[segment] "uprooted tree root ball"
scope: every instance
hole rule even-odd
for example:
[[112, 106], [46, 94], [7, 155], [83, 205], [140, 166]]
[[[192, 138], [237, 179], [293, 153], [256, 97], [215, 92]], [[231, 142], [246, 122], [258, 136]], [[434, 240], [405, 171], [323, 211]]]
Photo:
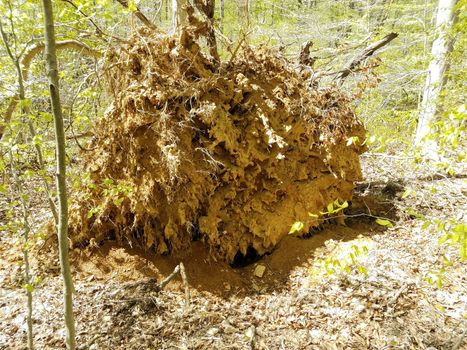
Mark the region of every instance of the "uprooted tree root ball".
[[[74, 244], [113, 239], [165, 253], [186, 248], [193, 239], [203, 239], [213, 254], [231, 262], [237, 254], [246, 254], [252, 247], [259, 255], [271, 251], [296, 221], [304, 222], [303, 233], [320, 223], [310, 213], [318, 213], [335, 199], [351, 200], [353, 183], [361, 177], [359, 156], [365, 149], [360, 144], [365, 138], [365, 129], [352, 110], [347, 96], [334, 86], [315, 90], [292, 63], [273, 50], [243, 46], [230, 61], [217, 64], [204, 53], [192, 31], [183, 31], [179, 38], [167, 37], [162, 38], [141, 29], [131, 40], [109, 55], [107, 67], [108, 85], [114, 100], [104, 117], [95, 128], [95, 137], [85, 156], [85, 166], [90, 175], [86, 187], [77, 194], [70, 212], [70, 234]], [[349, 144], [350, 137], [360, 141]]]

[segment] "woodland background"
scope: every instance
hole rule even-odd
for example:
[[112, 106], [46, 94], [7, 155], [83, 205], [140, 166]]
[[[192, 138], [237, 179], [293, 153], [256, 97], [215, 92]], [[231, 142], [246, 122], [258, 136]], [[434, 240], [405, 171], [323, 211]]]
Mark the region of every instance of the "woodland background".
[[[370, 148], [363, 161], [368, 189], [394, 181], [399, 199], [408, 201], [397, 205], [398, 218], [380, 221], [379, 226], [391, 226], [393, 237], [381, 235], [357, 248], [358, 254], [370, 247], [369, 260], [345, 265], [354, 275], [342, 282], [342, 274], [333, 275], [339, 262], [325, 257], [325, 253], [316, 254], [312, 264], [326, 267], [316, 273], [324, 280], [312, 289], [304, 289], [302, 280], [309, 277], [309, 267], [291, 277], [282, 291], [272, 279], [263, 285], [253, 281], [246, 298], [228, 299], [232, 306], [224, 310], [223, 299], [196, 292], [191, 296], [195, 311], [190, 318], [184, 318], [182, 294], [171, 291], [148, 309], [164, 310], [167, 326], [155, 316], [155, 332], [162, 332], [158, 340], [139, 339], [138, 329], [121, 323], [121, 313], [127, 312], [144, 324], [147, 315], [135, 313], [134, 304], [126, 309], [93, 312], [85, 306], [99, 296], [110, 306], [113, 294], [125, 299], [130, 292], [140, 309], [148, 308], [139, 285], [92, 285], [93, 277], [76, 275], [79, 295], [78, 336], [85, 344], [138, 349], [143, 344], [157, 348], [198, 344], [199, 348], [222, 348], [231, 342], [251, 346], [256, 336], [257, 348], [280, 348], [285, 343], [296, 349], [313, 344], [318, 348], [421, 348], [460, 349], [465, 335], [465, 264], [467, 243], [465, 223], [465, 160], [467, 0], [458, 0], [455, 6], [456, 19], [452, 28], [442, 28], [450, 47], [440, 96], [436, 99], [437, 115], [429, 137], [439, 145], [434, 162], [425, 162], [423, 144], [413, 142], [420, 116], [432, 45], [439, 35], [435, 27], [438, 6], [444, 1], [424, 0], [314, 0], [276, 0], [266, 1], [216, 1], [215, 22], [219, 53], [222, 59], [228, 59], [239, 41], [274, 47], [292, 61], [297, 61], [303, 45], [311, 42], [309, 66], [324, 75], [320, 83], [325, 85], [361, 50], [392, 32], [398, 33], [398, 37], [362, 64], [358, 70], [344, 81], [343, 89], [353, 96], [353, 106], [369, 132], [365, 142]], [[38, 298], [42, 304], [59, 308], [55, 297], [46, 294], [43, 278], [58, 295], [60, 282], [49, 267], [36, 262], [45, 237], [43, 224], [58, 214], [48, 209], [57, 194], [54, 188], [55, 143], [43, 49], [43, 14], [40, 2], [0, 0], [0, 17], [3, 43], [0, 47], [0, 162], [1, 192], [0, 225], [3, 247], [2, 282], [11, 286], [2, 291], [2, 315], [24, 315], [24, 291]], [[53, 2], [63, 111], [66, 133], [69, 192], [77, 191], [86, 180], [78, 165], [97, 121], [102, 118], [109, 103], [102, 77], [103, 57], [110, 47], [117, 45], [141, 25], [141, 13], [163, 33], [173, 31], [173, 1], [62, 0]], [[330, 305], [353, 304], [357, 291], [368, 296], [369, 303], [389, 305], [390, 315], [401, 310], [401, 324], [409, 324], [405, 330], [393, 334], [391, 326], [378, 319], [376, 308], [372, 312], [373, 321], [361, 340], [339, 332], [343, 329], [355, 331], [349, 323], [358, 316], [334, 319], [316, 305], [307, 310], [317, 297]], [[316, 317], [327, 322], [315, 324], [313, 340], [294, 334], [301, 317], [310, 318]], [[416, 266], [413, 271], [400, 274], [388, 283], [373, 262], [388, 263], [392, 275], [401, 266]], [[60, 326], [55, 325], [52, 334], [35, 340], [49, 348], [64, 346]], [[264, 300], [288, 305], [280, 316], [258, 306]], [[0, 347], [27, 343], [20, 335], [0, 337]], [[284, 328], [259, 328], [258, 322], [273, 315]], [[87, 323], [98, 329], [107, 325], [102, 320], [110, 321], [106, 336], [89, 333], [82, 327]], [[31, 275], [22, 276], [27, 268], [22, 259], [33, 251]], [[232, 310], [243, 307], [256, 316], [238, 318]], [[237, 320], [232, 322], [240, 333], [229, 332], [223, 314]], [[4, 334], [16, 334], [13, 316]], [[405, 283], [419, 273], [425, 284]], [[422, 305], [426, 298], [436, 311], [429, 313]], [[238, 276], [229, 275], [228, 292]], [[131, 331], [124, 340], [119, 337], [129, 326]], [[366, 318], [354, 323], [364, 330]], [[36, 314], [47, 319], [47, 307]], [[383, 248], [393, 251], [394, 257], [386, 257]], [[50, 320], [38, 322], [45, 330]], [[210, 283], [198, 276], [203, 288]], [[21, 75], [24, 81], [18, 80], [18, 71], [25, 67]], [[452, 244], [447, 248], [438, 248], [443, 243]], [[325, 332], [342, 334], [333, 338]], [[120, 265], [115, 256], [113, 269]], [[288, 327], [292, 313], [294, 326]], [[129, 279], [133, 273], [120, 273]], [[219, 330], [229, 336], [216, 336]], [[224, 286], [220, 275], [216, 283]], [[427, 327], [432, 321], [437, 330]], [[302, 306], [293, 314], [294, 305]], [[57, 325], [57, 313], [52, 313]]]

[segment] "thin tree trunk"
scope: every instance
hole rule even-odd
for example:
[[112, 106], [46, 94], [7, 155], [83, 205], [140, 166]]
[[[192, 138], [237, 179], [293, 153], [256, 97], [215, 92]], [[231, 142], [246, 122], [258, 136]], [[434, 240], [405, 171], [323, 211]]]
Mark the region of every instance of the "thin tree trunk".
[[[32, 291], [31, 287], [32, 283], [30, 275], [29, 254], [29, 235], [30, 231], [29, 218], [29, 209], [23, 191], [21, 183], [16, 173], [15, 164], [11, 148], [9, 149], [11, 171], [15, 186], [19, 194], [22, 207], [23, 221], [24, 230], [23, 235], [24, 240], [23, 257], [25, 270], [24, 273], [24, 284], [26, 285], [27, 299], [27, 341], [29, 350], [34, 350], [33, 337], [32, 310], [33, 304]], [[2, 24], [0, 20], [0, 28], [1, 36], [5, 46], [7, 53], [13, 62], [17, 70], [19, 90], [19, 96], [21, 101], [25, 99], [25, 94], [24, 83], [21, 70], [19, 63], [19, 58], [14, 56], [8, 43], [7, 37], [3, 29]]]
[[450, 29], [452, 28], [455, 16], [454, 10], [457, 0], [439, 0], [435, 32], [435, 39], [432, 46], [431, 55], [432, 59], [429, 64], [425, 86], [424, 90], [420, 115], [415, 137], [415, 144], [419, 146], [423, 144], [425, 154], [436, 157], [437, 149], [437, 144], [435, 140], [425, 140], [432, 130], [432, 126], [435, 121], [437, 110], [437, 101], [444, 84], [444, 75], [447, 65], [448, 57], [452, 48], [452, 43], [450, 44], [448, 38]]
[[219, 3], [220, 21], [220, 25], [219, 25], [221, 33], [224, 33], [224, 23], [225, 11], [225, 7], [224, 0], [220, 0]]
[[34, 350], [33, 337], [32, 310], [33, 308], [32, 283], [30, 274], [29, 253], [29, 249], [28, 249], [30, 229], [29, 220], [29, 208], [25, 198], [21, 182], [16, 172], [14, 158], [11, 149], [9, 150], [11, 171], [14, 183], [17, 191], [19, 195], [22, 208], [23, 224], [24, 228], [23, 235], [25, 247], [23, 249], [24, 271], [24, 283], [27, 294], [27, 341], [29, 350]]
[[187, 18], [186, 9], [184, 8], [187, 4], [187, 0], [172, 0], [172, 31], [174, 34], [182, 27], [187, 24]]
[[169, 0], [164, 0], [165, 2], [165, 20], [168, 21], [169, 19]]
[[59, 221], [57, 231], [59, 246], [60, 263], [64, 286], [64, 308], [66, 332], [66, 341], [67, 349], [71, 350], [75, 350], [76, 346], [75, 335], [75, 326], [72, 301], [73, 295], [73, 283], [71, 275], [68, 252], [69, 248], [68, 237], [68, 210], [66, 186], [66, 164], [65, 137], [59, 91], [59, 85], [55, 43], [55, 38], [53, 12], [51, 0], [42, 0], [44, 9], [45, 35], [45, 51], [50, 97], [54, 119], [56, 142], [57, 171], [56, 182], [59, 206]]

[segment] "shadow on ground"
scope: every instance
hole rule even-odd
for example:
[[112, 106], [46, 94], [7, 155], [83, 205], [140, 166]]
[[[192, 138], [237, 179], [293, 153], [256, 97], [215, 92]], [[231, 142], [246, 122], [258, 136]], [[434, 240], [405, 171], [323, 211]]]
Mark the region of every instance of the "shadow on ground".
[[[306, 238], [286, 236], [272, 253], [256, 259], [252, 258], [249, 264], [235, 268], [222, 261], [216, 261], [210, 256], [207, 246], [200, 242], [193, 242], [190, 249], [170, 256], [162, 256], [130, 246], [120, 246], [110, 240], [100, 247], [90, 250], [75, 250], [72, 256], [76, 272], [83, 278], [105, 280], [132, 281], [147, 277], [153, 277], [159, 280], [169, 275], [180, 262], [184, 262], [190, 286], [200, 292], [206, 292], [226, 297], [233, 294], [242, 295], [279, 291], [286, 287], [290, 276], [295, 269], [309, 266], [315, 257], [316, 251], [325, 245], [325, 242], [331, 239], [338, 241], [350, 241], [360, 237], [370, 237], [374, 234], [383, 232], [384, 228], [374, 223], [376, 215], [396, 220], [396, 208], [393, 202], [400, 189], [396, 186], [390, 188], [363, 183], [357, 186], [353, 203], [348, 213], [349, 217], [346, 221], [346, 226], [330, 224], [326, 224], [321, 231], [313, 233]], [[258, 263], [264, 265], [266, 270], [262, 278], [255, 277], [254, 270]], [[169, 288], [180, 288], [180, 279], [171, 284]]]

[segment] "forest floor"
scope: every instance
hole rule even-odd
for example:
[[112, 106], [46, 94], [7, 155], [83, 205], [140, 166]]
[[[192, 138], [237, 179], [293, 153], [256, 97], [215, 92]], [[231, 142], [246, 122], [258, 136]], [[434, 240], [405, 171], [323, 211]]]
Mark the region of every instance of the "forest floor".
[[[429, 349], [467, 350], [467, 264], [458, 260], [458, 248], [437, 242], [443, 234], [435, 226], [423, 227], [423, 220], [416, 219], [414, 212], [444, 220], [466, 221], [467, 183], [462, 168], [457, 176], [447, 177], [425, 167], [414, 172], [410, 159], [367, 154], [362, 157], [365, 182], [358, 184], [354, 202], [345, 226], [328, 225], [308, 238], [286, 237], [272, 253], [244, 267], [233, 268], [224, 263], [212, 261], [202, 243], [194, 242], [191, 250], [177, 256], [153, 256], [130, 247], [118, 247], [109, 242], [98, 249], [72, 250], [73, 272], [76, 292], [74, 302], [79, 349]], [[21, 277], [21, 240], [3, 231], [0, 237], [0, 349], [26, 349], [26, 296], [18, 281]], [[64, 349], [64, 335], [62, 311], [62, 284], [56, 250], [34, 248], [33, 272], [42, 277], [42, 283], [34, 290], [34, 333], [36, 349]], [[324, 259], [346, 259], [358, 250], [356, 261], [350, 264], [350, 272], [328, 274], [316, 265]], [[183, 285], [178, 277], [160, 291], [156, 282], [169, 275], [180, 262], [184, 263], [189, 283], [190, 299], [187, 307]], [[42, 201], [38, 199], [34, 205], [33, 227], [40, 227], [49, 217]], [[394, 220], [394, 227], [386, 228], [376, 224], [374, 215]], [[429, 278], [435, 279], [444, 263], [443, 286], [427, 282]], [[264, 276], [258, 278], [255, 273], [260, 265], [265, 268]], [[402, 196], [406, 189], [412, 190], [410, 195]]]

